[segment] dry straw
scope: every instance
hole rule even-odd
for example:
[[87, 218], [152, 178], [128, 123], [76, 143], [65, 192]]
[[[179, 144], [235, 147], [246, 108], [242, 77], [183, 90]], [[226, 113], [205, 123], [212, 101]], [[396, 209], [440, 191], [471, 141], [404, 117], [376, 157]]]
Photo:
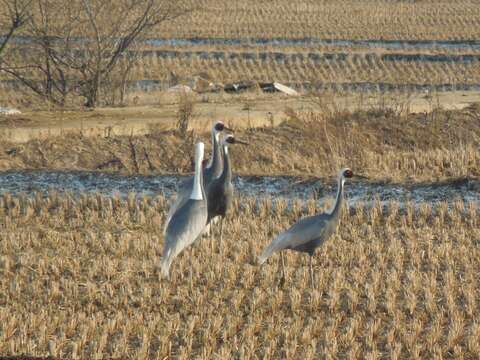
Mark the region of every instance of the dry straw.
[[[317, 290], [310, 289], [305, 260], [296, 254], [287, 254], [288, 283], [280, 287], [279, 257], [273, 256], [264, 267], [255, 266], [255, 258], [272, 237], [298, 218], [316, 211], [312, 202], [289, 207], [283, 200], [238, 199], [225, 227], [224, 240], [218, 252], [211, 253], [205, 238], [179, 256], [170, 282], [159, 281], [158, 268], [163, 242], [161, 230], [166, 202], [164, 198], [106, 198], [91, 193], [77, 198], [62, 194], [38, 195], [31, 198], [6, 194], [0, 197], [0, 354], [12, 355], [56, 356], [62, 358], [124, 357], [139, 358], [293, 358], [355, 357], [360, 358], [425, 358], [458, 356], [474, 359], [479, 352], [478, 294], [480, 290], [478, 281], [480, 228], [477, 204], [458, 201], [453, 204], [422, 205], [390, 203], [384, 207], [377, 203], [372, 207], [358, 206], [345, 212], [339, 232], [317, 252], [315, 262]], [[187, 274], [192, 269], [193, 281]]]

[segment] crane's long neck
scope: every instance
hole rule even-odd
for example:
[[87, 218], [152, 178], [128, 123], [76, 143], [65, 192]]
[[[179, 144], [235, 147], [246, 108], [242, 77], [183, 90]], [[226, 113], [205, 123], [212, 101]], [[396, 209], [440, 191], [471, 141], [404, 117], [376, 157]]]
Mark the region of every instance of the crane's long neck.
[[336, 199], [334, 206], [330, 213], [334, 217], [339, 217], [343, 205], [344, 199], [344, 180], [343, 176], [339, 176], [338, 181], [338, 185]]
[[200, 157], [196, 159], [195, 166], [195, 170], [193, 186], [192, 192], [190, 198], [190, 199], [195, 200], [204, 200], [203, 178], [202, 163], [202, 158]]
[[222, 180], [226, 183], [231, 182], [232, 175], [231, 170], [231, 165], [228, 151], [228, 145], [223, 145], [223, 171], [221, 175]]
[[210, 158], [208, 164], [207, 162], [206, 168], [209, 169], [211, 168], [214, 162], [214, 160], [216, 149], [218, 146], [216, 139], [216, 133], [215, 129], [212, 129], [211, 135], [212, 147], [212, 154]]
[[219, 140], [220, 134], [216, 133], [214, 137], [213, 147], [212, 162], [213, 174], [213, 178], [216, 178], [221, 175], [222, 167], [222, 156], [221, 151], [222, 153], [221, 145], [219, 144]]

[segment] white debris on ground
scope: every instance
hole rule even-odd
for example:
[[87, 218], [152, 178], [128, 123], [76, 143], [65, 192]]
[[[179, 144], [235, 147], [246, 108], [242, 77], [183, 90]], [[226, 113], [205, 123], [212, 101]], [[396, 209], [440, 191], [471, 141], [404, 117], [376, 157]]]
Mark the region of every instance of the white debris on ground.
[[178, 85], [171, 87], [167, 90], [168, 92], [183, 93], [188, 93], [192, 92], [192, 88], [188, 86], [179, 84], [180, 85]]
[[17, 109], [12, 108], [8, 108], [2, 107], [0, 105], [0, 115], [12, 115], [21, 114], [21, 111]]
[[297, 91], [289, 87], [279, 83], [275, 82], [274, 81], [273, 85], [277, 91], [293, 96], [297, 96], [299, 95]]

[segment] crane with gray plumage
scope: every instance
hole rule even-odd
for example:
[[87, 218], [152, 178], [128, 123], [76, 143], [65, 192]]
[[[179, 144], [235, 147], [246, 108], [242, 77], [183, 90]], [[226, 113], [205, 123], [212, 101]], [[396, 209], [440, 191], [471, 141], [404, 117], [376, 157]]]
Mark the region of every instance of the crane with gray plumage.
[[208, 216], [207, 225], [211, 223], [216, 217], [220, 217], [220, 242], [222, 241], [223, 225], [224, 218], [231, 207], [233, 199], [233, 191], [231, 163], [229, 153], [229, 146], [235, 144], [249, 145], [248, 143], [234, 137], [234, 136], [230, 134], [225, 136], [222, 141], [223, 159], [223, 170], [220, 176], [213, 180], [206, 188], [208, 208]]
[[187, 247], [194, 243], [204, 231], [208, 217], [208, 211], [207, 200], [204, 187], [202, 165], [204, 150], [204, 143], [198, 142], [195, 148], [195, 172], [193, 182], [188, 199], [173, 213], [165, 231], [165, 239], [162, 259], [161, 262], [161, 273], [165, 278], [169, 278], [169, 270], [173, 259]]
[[[338, 175], [338, 186], [335, 204], [330, 211], [301, 219], [287, 230], [277, 236], [266, 248], [259, 257], [259, 264], [263, 264], [274, 252], [289, 249], [299, 252], [303, 252], [309, 254], [309, 270], [312, 287], [314, 287], [312, 258], [316, 249], [324, 243], [336, 230], [339, 223], [342, 208], [344, 201], [344, 187], [345, 179], [353, 177], [353, 172], [348, 168], [343, 168]], [[283, 279], [285, 279], [285, 266], [282, 252], [281, 256], [283, 275]]]
[[[220, 136], [223, 131], [230, 131], [232, 130], [225, 126], [223, 122], [217, 121], [212, 128], [211, 134], [212, 138], [212, 154], [208, 164], [203, 171], [203, 175], [205, 188], [209, 185], [211, 181], [219, 176], [222, 172], [222, 152], [219, 144], [220, 140]], [[193, 177], [190, 177], [179, 184], [175, 201], [170, 208], [165, 221], [164, 230], [164, 236], [171, 218], [177, 209], [181, 207], [188, 199], [193, 185]]]

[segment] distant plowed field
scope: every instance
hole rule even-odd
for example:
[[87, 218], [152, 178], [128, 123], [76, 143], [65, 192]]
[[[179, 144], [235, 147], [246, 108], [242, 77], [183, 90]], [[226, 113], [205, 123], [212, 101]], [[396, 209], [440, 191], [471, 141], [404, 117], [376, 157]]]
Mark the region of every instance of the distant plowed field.
[[324, 1], [305, 0], [297, 1], [282, 0], [273, 2], [269, 1], [243, 0], [234, 2], [226, 0], [206, 0], [201, 2], [203, 9], [175, 22], [166, 25], [162, 36], [171, 37], [209, 37], [220, 38], [225, 37], [260, 38], [303, 38], [307, 37], [349, 39], [405, 39], [420, 40], [441, 39], [445, 40], [476, 39], [480, 38], [480, 7], [477, 0], [468, 0], [451, 1], [443, 0], [425, 0], [421, 1], [401, 0], [382, 0], [360, 1], [356, 0]]
[[[471, 0], [450, 1], [436, 0], [414, 1], [403, 0], [341, 1], [255, 1], [251, 0], [229, 1], [204, 0], [200, 3], [196, 2], [194, 11], [173, 21], [166, 22], [158, 29], [147, 34], [132, 52], [139, 54], [139, 59], [131, 69], [127, 82], [129, 91], [164, 90], [179, 83], [192, 85], [192, 79], [199, 74], [206, 75], [208, 81], [221, 84], [241, 81], [280, 82], [304, 91], [319, 90], [358, 92], [373, 92], [400, 91], [404, 92], [443, 91], [477, 91], [480, 87], [480, 7], [478, 2]], [[22, 82], [0, 72], [0, 88], [22, 88]], [[45, 74], [33, 68], [27, 75], [29, 79], [41, 82]], [[112, 77], [122, 78], [123, 69]], [[79, 81], [76, 75], [71, 75], [71, 81]]]
[[212, 81], [224, 82], [245, 80], [268, 81], [279, 81], [298, 87], [307, 83], [385, 83], [402, 85], [407, 84], [437, 85], [446, 84], [454, 86], [460, 84], [472, 85], [480, 83], [480, 55], [446, 54], [431, 55], [418, 53], [414, 54], [392, 53], [385, 54], [377, 53], [360, 53], [352, 54], [347, 52], [335, 53], [309, 52], [284, 52], [280, 49], [274, 51], [240, 52], [216, 51], [147, 51], [133, 70], [132, 79], [154, 79], [167, 81], [172, 73], [178, 77], [188, 79], [199, 73], [207, 74]]

